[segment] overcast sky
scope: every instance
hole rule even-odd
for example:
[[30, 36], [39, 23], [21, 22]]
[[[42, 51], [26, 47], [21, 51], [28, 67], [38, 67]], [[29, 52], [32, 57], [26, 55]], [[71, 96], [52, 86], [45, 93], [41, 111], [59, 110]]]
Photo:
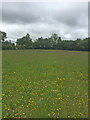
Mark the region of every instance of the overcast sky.
[[18, 38], [19, 38], [27, 34], [28, 33], [30, 33], [31, 38], [34, 40], [39, 37], [49, 37], [52, 35], [50, 34], [56, 33], [63, 39], [68, 39], [66, 40], [72, 39], [74, 40], [78, 38], [82, 38], [82, 39], [88, 36], [88, 3], [82, 2], [73, 3], [75, 2], [70, 3], [50, 2], [49, 3], [47, 2], [42, 3], [38, 2], [13, 2], [15, 3], [7, 2], [8, 3], [4, 2], [2, 8], [2, 18], [3, 24], [1, 25], [1, 30], [6, 32], [7, 34], [8, 39], [10, 39], [14, 41]]

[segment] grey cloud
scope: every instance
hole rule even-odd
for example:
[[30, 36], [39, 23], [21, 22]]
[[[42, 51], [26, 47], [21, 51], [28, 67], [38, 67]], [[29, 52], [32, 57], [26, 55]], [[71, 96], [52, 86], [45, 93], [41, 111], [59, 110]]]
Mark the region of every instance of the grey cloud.
[[58, 33], [62, 38], [67, 39], [74, 39], [78, 37], [80, 37], [82, 38], [86, 36], [87, 38], [87, 33], [88, 21], [87, 23], [88, 17], [88, 10], [87, 3], [59, 3], [55, 2], [49, 3], [26, 3], [17, 3], [13, 2], [15, 3], [3, 3], [2, 15], [3, 19], [3, 23], [6, 25], [3, 25], [7, 27], [2, 29], [9, 33], [8, 34], [9, 38], [16, 39], [14, 38], [20, 37], [26, 34], [27, 32], [30, 33], [32, 38], [35, 39], [40, 36], [47, 37], [48, 37], [53, 33]]
[[75, 3], [70, 4], [66, 5], [64, 3], [60, 4], [61, 3], [56, 4], [46, 3], [4, 3], [3, 6], [3, 21], [8, 22], [14, 23], [18, 22], [25, 23], [29, 24], [33, 22], [46, 22], [44, 21], [49, 22], [53, 22], [48, 18], [52, 18], [55, 22], [55, 20], [59, 22], [64, 22], [65, 24], [72, 25], [77, 24], [78, 20], [82, 14], [85, 14], [87, 17], [86, 11], [87, 13], [87, 9], [85, 9], [85, 3], [79, 4], [78, 2], [77, 4]]
[[70, 3], [65, 9], [61, 9], [64, 11], [60, 12], [60, 15], [56, 14], [55, 17], [58, 21], [63, 23], [69, 26], [74, 27], [79, 26], [77, 27], [82, 26], [82, 24], [85, 25], [83, 24], [87, 25], [85, 24], [88, 14], [88, 4], [84, 3], [71, 3], [73, 4]]
[[28, 5], [27, 3], [24, 7], [24, 2], [23, 4], [21, 3], [16, 4], [14, 3], [5, 3], [5, 5], [3, 5], [3, 14], [2, 15], [4, 23], [5, 22], [13, 24], [13, 23], [22, 24], [31, 23], [37, 21], [38, 17], [39, 18], [36, 13], [33, 13], [31, 9], [29, 9], [30, 7], [29, 5], [29, 8], [27, 7]]

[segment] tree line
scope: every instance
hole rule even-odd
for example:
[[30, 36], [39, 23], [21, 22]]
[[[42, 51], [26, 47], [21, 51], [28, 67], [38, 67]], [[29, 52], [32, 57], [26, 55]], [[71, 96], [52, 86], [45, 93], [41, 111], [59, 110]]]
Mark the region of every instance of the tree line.
[[73, 50], [84, 51], [88, 51], [89, 49], [89, 39], [90, 39], [89, 37], [82, 40], [83, 39], [78, 38], [75, 40], [62, 40], [61, 37], [57, 36], [59, 35], [55, 33], [50, 36], [52, 37], [46, 38], [40, 37], [38, 38], [34, 41], [33, 41], [28, 33], [27, 32], [26, 36], [23, 37], [16, 40], [16, 44], [11, 42], [11, 40], [7, 41], [8, 40], [4, 40], [7, 38], [7, 34], [4, 32], [0, 31], [0, 41], [2, 44], [2, 49], [5, 50], [11, 50], [26, 49], [48, 49], [63, 50]]

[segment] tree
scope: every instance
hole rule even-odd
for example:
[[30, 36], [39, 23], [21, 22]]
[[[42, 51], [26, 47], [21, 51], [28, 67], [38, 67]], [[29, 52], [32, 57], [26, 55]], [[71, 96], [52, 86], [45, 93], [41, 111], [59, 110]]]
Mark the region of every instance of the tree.
[[61, 37], [58, 37], [57, 45], [57, 49], [61, 49], [61, 41], [62, 43]]
[[15, 46], [15, 44], [10, 41], [12, 40], [7, 41], [4, 39], [8, 38], [5, 36], [8, 35], [4, 32], [0, 31], [0, 42], [2, 42], [2, 49], [6, 50], [7, 49], [11, 50], [14, 49], [33, 49], [31, 48], [38, 49], [53, 49], [68, 50], [79, 50], [88, 51], [88, 50], [90, 51], [89, 45], [90, 43], [89, 41], [90, 37], [83, 39], [83, 40], [79, 38], [76, 40], [75, 41], [71, 40], [62, 40], [61, 37], [57, 36], [59, 35], [55, 33], [53, 34], [52, 34], [50, 38], [45, 38], [41, 37], [37, 39], [33, 42], [32, 39], [31, 39], [29, 34], [27, 32], [26, 36], [25, 36], [21, 38], [17, 39], [16, 44]]
[[21, 48], [26, 49], [32, 49], [33, 47], [32, 39], [31, 39], [29, 34], [27, 32], [27, 35], [21, 38], [17, 39], [17, 43], [16, 41], [17, 45], [21, 46]]
[[16, 48], [15, 44], [13, 43], [10, 42], [12, 41], [6, 41], [2, 43], [2, 49], [5, 50], [15, 50]]
[[53, 48], [54, 49], [58, 48], [57, 47], [58, 39], [59, 39], [58, 34], [55, 33], [51, 35], [52, 42]]
[[0, 31], [0, 43], [1, 41], [4, 42], [7, 37], [5, 36], [8, 35], [4, 32]]
[[44, 41], [43, 37], [39, 37], [41, 38], [36, 39], [34, 43], [34, 48], [37, 49], [43, 49], [44, 47]]

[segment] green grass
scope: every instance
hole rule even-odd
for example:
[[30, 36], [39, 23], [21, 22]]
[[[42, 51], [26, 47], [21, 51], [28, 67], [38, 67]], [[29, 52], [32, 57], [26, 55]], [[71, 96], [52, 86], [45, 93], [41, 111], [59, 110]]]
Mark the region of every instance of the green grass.
[[2, 108], [2, 112], [3, 118], [19, 118], [17, 117], [24, 118], [69, 118], [67, 117], [74, 118], [87, 118], [88, 116], [88, 52], [74, 51], [49, 50], [11, 50], [13, 51], [7, 50], [9, 51], [3, 51], [3, 57], [2, 72], [3, 70], [2, 76], [3, 80], [2, 85], [3, 88], [2, 93], [3, 99]]

